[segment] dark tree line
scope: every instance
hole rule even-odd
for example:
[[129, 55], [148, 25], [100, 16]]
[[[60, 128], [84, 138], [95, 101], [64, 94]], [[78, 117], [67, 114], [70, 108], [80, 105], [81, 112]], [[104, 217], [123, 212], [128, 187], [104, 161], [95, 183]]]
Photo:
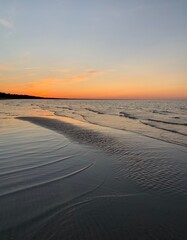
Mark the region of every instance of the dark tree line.
[[0, 92], [0, 99], [44, 99], [42, 97], [32, 96], [26, 95], [12, 94]]

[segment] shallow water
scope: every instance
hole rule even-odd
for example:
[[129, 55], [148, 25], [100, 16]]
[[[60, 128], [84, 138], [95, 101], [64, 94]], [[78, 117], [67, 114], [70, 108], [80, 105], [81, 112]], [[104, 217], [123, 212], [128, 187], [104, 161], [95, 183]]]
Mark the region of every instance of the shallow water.
[[[57, 101], [52, 101], [47, 105], [47, 101], [29, 100], [19, 101], [1, 101], [0, 134], [0, 239], [5, 240], [13, 239], [18, 240], [22, 239], [27, 240], [86, 239], [143, 239], [187, 239], [186, 223], [187, 217], [187, 160], [187, 149], [183, 140], [179, 139], [175, 145], [177, 137], [167, 140], [165, 136], [161, 140], [143, 136], [151, 133], [142, 134], [142, 132], [118, 130], [112, 127], [104, 127], [100, 125], [108, 125], [108, 122], [101, 124], [90, 124], [76, 113], [74, 119], [54, 116], [53, 111]], [[61, 114], [67, 115], [68, 108], [78, 106], [79, 102], [73, 101], [67, 102], [59, 101]], [[108, 114], [98, 114], [93, 106], [94, 111], [84, 110], [90, 112], [90, 119], [95, 117], [97, 121], [104, 116], [108, 118]], [[129, 121], [126, 127], [137, 125], [130, 122], [138, 119], [116, 116], [121, 121]], [[113, 115], [109, 125], [115, 124]], [[83, 101], [84, 105], [92, 103]], [[185, 129], [186, 125], [180, 125]], [[116, 124], [118, 129], [121, 125]], [[47, 109], [52, 108], [50, 112]]]
[[4, 101], [3, 105], [1, 103], [1, 114], [14, 115], [24, 115], [29, 116], [34, 114], [39, 115], [48, 115], [65, 116], [89, 123], [96, 124], [100, 126], [107, 126], [111, 128], [124, 130], [134, 132], [154, 138], [173, 143], [185, 146], [187, 146], [187, 100], [151, 100], [78, 100], [25, 100], [24, 102], [20, 100], [14, 101], [13, 99], [8, 101]]

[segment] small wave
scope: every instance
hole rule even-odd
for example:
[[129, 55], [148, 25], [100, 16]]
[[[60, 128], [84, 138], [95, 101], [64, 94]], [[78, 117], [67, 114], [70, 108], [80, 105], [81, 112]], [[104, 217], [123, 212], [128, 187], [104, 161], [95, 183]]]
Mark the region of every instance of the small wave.
[[76, 175], [90, 168], [95, 164], [93, 163], [90, 164], [82, 168], [72, 172], [63, 176], [54, 178], [50, 180], [41, 182], [36, 184], [33, 184], [29, 186], [25, 187], [23, 187], [10, 191], [0, 194], [0, 197], [6, 196], [12, 194], [16, 193], [17, 194], [18, 192], [27, 191], [27, 190], [39, 187], [46, 185], [66, 179]]
[[[154, 119], [146, 119], [149, 121], [161, 123], [167, 124], [174, 125], [187, 126], [187, 123], [179, 123], [166, 121]], [[176, 117], [175, 116], [175, 118], [176, 118]]]
[[69, 111], [74, 110], [72, 108], [68, 107], [56, 106], [56, 108], [67, 110], [71, 110]]
[[136, 196], [148, 195], [144, 193], [127, 193], [125, 194], [112, 194], [114, 195], [110, 194], [111, 195], [107, 194], [105, 195], [101, 195], [90, 197], [89, 196], [86, 200], [90, 201], [99, 199], [103, 199], [107, 198], [105, 199], [119, 198], [138, 197]]
[[30, 167], [23, 168], [18, 170], [11, 171], [2, 173], [0, 173], [0, 176], [3, 176], [16, 173], [23, 172], [31, 170], [36, 169], [47, 166], [52, 165], [56, 163], [64, 161], [72, 158], [73, 157], [75, 156], [73, 154], [72, 156], [68, 156], [54, 161], [45, 163]]
[[102, 112], [88, 108], [85, 108], [85, 110], [87, 110], [91, 112], [99, 114], [103, 114], [103, 112]]
[[121, 116], [131, 119], [137, 119], [135, 116], [125, 112], [121, 112], [120, 111], [119, 116]]
[[[91, 200], [82, 200], [82, 199], [67, 206], [59, 208], [49, 216], [49, 213], [38, 232], [35, 232], [33, 237], [28, 239], [39, 239], [39, 235], [42, 239], [64, 239], [64, 235], [68, 239], [80, 239], [84, 240], [86, 239], [93, 240], [97, 239], [101, 240], [112, 239], [135, 239], [133, 240], [142, 239], [146, 240], [149, 239], [185, 239], [186, 234], [184, 222], [180, 219], [182, 211], [179, 207], [179, 213], [174, 210], [170, 212], [167, 203], [168, 199], [161, 199], [157, 197], [156, 199], [149, 197], [142, 196], [132, 199], [119, 199], [121, 198], [107, 199], [98, 198]], [[163, 207], [165, 211], [161, 214], [162, 211]]]
[[172, 112], [167, 110], [163, 110], [162, 112], [162, 110], [158, 111], [159, 110], [154, 110], [151, 112], [156, 113], [163, 115], [167, 115], [169, 113], [174, 113]]
[[181, 110], [187, 110], [187, 107], [180, 107]]
[[163, 130], [166, 131], [177, 134], [184, 136], [187, 136], [187, 134], [182, 133], [172, 129], [169, 129], [157, 126], [153, 124], [147, 122], [141, 121], [142, 124], [153, 127], [157, 129]]
[[[119, 176], [126, 176], [135, 181], [140, 185], [149, 190], [163, 191], [169, 193], [181, 193], [185, 192], [186, 187], [183, 181], [184, 177], [183, 169], [180, 166], [180, 161], [176, 161], [176, 156], [180, 155], [180, 159], [185, 158], [185, 153], [177, 153], [176, 150], [171, 154], [173, 147], [167, 144], [161, 143], [162, 142], [134, 134], [122, 135], [120, 138], [118, 134], [124, 134], [124, 131], [120, 131], [120, 133], [112, 132], [112, 129], [104, 128], [108, 132], [103, 132], [103, 127], [99, 132], [99, 127], [95, 128], [93, 125], [93, 129], [79, 125], [76, 125], [69, 122], [62, 121], [55, 119], [50, 119], [39, 117], [22, 117], [18, 119], [29, 121], [36, 124], [50, 129], [66, 135], [76, 141], [86, 144], [90, 144], [108, 153], [117, 155], [124, 160], [118, 162], [121, 175], [118, 171]], [[166, 146], [162, 150], [161, 146]], [[137, 138], [139, 139], [137, 144]], [[141, 142], [144, 143], [142, 146]]]

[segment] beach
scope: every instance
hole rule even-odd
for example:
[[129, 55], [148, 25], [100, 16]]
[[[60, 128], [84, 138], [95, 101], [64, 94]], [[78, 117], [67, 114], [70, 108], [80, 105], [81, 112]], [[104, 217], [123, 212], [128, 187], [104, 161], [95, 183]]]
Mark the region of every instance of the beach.
[[[149, 239], [185, 239], [187, 235], [186, 223], [187, 215], [186, 197], [187, 189], [187, 166], [186, 115], [185, 102], [164, 102], [160, 109], [152, 106], [157, 106], [161, 103], [152, 102], [148, 105], [137, 103], [134, 111], [130, 106], [134, 106], [135, 102], [115, 101], [111, 102], [103, 102], [35, 100], [0, 101], [1, 108], [0, 123], [0, 215], [0, 239], [5, 240], [13, 239], [18, 240], [22, 239], [27, 240], [86, 239], [140, 239], [144, 240]], [[141, 105], [137, 112], [137, 104]]]

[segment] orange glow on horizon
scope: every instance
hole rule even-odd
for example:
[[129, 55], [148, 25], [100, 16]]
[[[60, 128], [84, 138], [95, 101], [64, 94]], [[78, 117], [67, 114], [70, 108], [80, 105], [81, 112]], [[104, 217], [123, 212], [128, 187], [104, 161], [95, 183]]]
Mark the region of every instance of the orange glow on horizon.
[[[19, 75], [9, 75], [5, 78], [0, 76], [0, 91], [15, 94], [22, 94], [45, 97], [58, 98], [94, 99], [187, 99], [187, 84], [181, 79], [178, 83], [176, 80], [180, 76], [168, 76], [159, 74], [155, 75], [148, 73], [149, 72], [139, 74], [136, 72], [108, 72], [104, 73], [100, 71], [90, 70], [86, 70], [79, 73], [69, 72], [63, 73], [62, 77], [58, 76], [54, 78], [55, 74], [51, 72], [52, 77], [48, 77], [39, 79], [35, 79], [34, 75], [29, 78], [29, 75], [19, 77]], [[23, 80], [27, 78], [27, 81]], [[31, 71], [32, 75], [33, 71]], [[59, 74], [58, 70], [57, 74]]]
[[86, 89], [88, 88], [79, 89], [73, 88], [71, 89], [67, 88], [63, 90], [60, 90], [61, 88], [54, 89], [49, 86], [45, 88], [36, 87], [32, 88], [33, 87], [24, 88], [14, 86], [10, 88], [1, 88], [1, 91], [8, 93], [15, 94], [19, 94], [35, 96], [54, 98], [65, 98], [88, 99], [187, 99], [186, 90], [182, 87], [177, 89], [173, 88], [163, 89], [157, 88], [125, 88], [121, 89], [114, 86], [110, 86], [101, 88], [102, 87]]

